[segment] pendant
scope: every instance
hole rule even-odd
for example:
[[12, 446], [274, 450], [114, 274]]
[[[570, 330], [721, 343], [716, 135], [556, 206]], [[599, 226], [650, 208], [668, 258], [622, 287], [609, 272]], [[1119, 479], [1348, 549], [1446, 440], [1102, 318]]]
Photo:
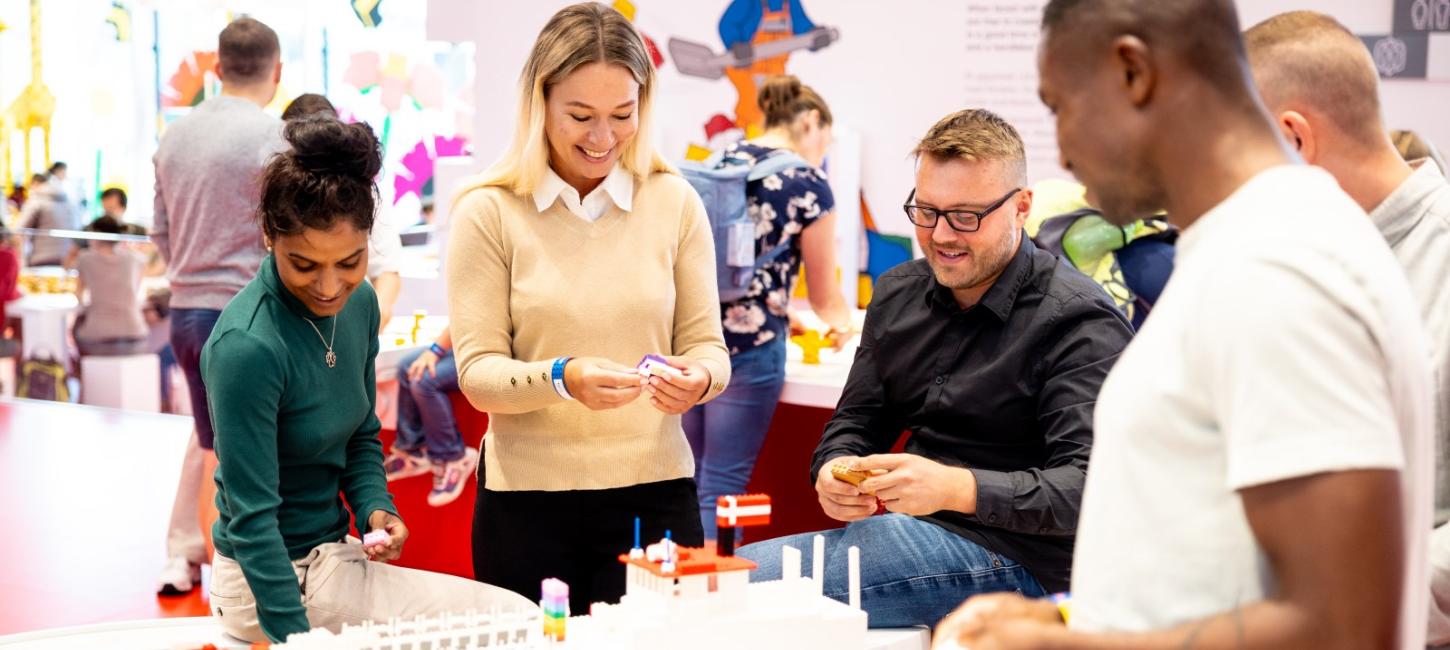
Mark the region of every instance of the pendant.
[[326, 363], [329, 368], [335, 367], [336, 363], [336, 354], [331, 350], [326, 351], [325, 359]]

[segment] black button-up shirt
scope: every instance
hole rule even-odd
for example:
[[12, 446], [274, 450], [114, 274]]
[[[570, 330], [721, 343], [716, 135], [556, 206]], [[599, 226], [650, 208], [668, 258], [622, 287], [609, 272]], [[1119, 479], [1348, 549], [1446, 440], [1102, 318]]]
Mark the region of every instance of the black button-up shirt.
[[1129, 324], [1098, 284], [1037, 247], [1024, 234], [1021, 245], [1004, 272], [976, 305], [961, 310], [948, 289], [937, 282], [925, 260], [908, 261], [879, 278], [846, 386], [812, 460], [811, 481], [831, 458], [887, 453], [903, 429], [910, 433], [905, 450], [948, 465], [970, 468], [978, 484], [976, 515], [945, 511], [924, 517], [990, 550], [1020, 562], [1051, 592], [1068, 588], [1074, 537], [1092, 438], [1093, 407], [1104, 377], [1133, 334]]

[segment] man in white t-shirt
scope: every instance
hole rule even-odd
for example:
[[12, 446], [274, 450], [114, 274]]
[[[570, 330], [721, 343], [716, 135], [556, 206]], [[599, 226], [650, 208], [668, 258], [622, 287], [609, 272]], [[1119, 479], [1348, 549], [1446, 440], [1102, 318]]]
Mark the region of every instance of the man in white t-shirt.
[[1063, 165], [1097, 194], [1106, 214], [1127, 221], [1163, 208], [1182, 230], [1173, 276], [1147, 322], [1111, 372], [1097, 400], [1095, 433], [1074, 560], [1069, 627], [1051, 604], [1003, 596], [971, 600], [939, 629], [938, 641], [973, 648], [1423, 648], [1432, 469], [1429, 343], [1403, 272], [1371, 221], [1325, 171], [1304, 166], [1275, 130], [1252, 87], [1233, 3], [1228, 0], [1050, 0], [1044, 12], [1039, 91], [1056, 118]]

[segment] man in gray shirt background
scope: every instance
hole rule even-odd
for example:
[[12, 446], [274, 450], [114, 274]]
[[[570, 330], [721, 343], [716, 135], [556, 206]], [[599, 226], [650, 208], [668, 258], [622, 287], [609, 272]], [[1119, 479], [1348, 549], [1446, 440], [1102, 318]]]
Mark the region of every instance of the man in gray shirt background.
[[261, 111], [276, 95], [281, 72], [280, 49], [276, 32], [261, 22], [243, 16], [227, 25], [219, 35], [217, 73], [223, 85], [221, 95], [207, 100], [167, 128], [154, 157], [156, 183], [153, 240], [167, 265], [171, 292], [171, 341], [177, 362], [186, 376], [196, 432], [188, 446], [168, 532], [168, 560], [159, 580], [159, 594], [184, 594], [199, 584], [200, 565], [207, 561], [199, 508], [203, 487], [211, 485], [216, 462], [206, 392], [200, 371], [200, 354], [223, 307], [253, 278], [265, 253], [261, 234], [253, 216], [258, 203], [260, 174], [268, 158], [285, 149], [280, 120]]
[[[1436, 379], [1436, 523], [1450, 518], [1450, 463], [1444, 455], [1450, 440], [1450, 304], [1450, 186], [1433, 160], [1403, 161], [1383, 124], [1378, 92], [1379, 78], [1372, 59], [1362, 41], [1330, 16], [1308, 11], [1295, 11], [1274, 16], [1245, 31], [1245, 43], [1256, 84], [1276, 124], [1307, 162], [1325, 168], [1364, 210], [1386, 240], [1406, 274], [1430, 335]], [[1428, 640], [1431, 645], [1450, 644], [1450, 523], [1437, 528], [1431, 539], [1432, 597]]]
[[[47, 173], [38, 177], [45, 179], [39, 183], [32, 179], [31, 193], [16, 220], [15, 227], [42, 230], [75, 230], [80, 228], [80, 215], [66, 191], [63, 181]], [[73, 245], [70, 239], [46, 235], [36, 235], [29, 238], [31, 246], [26, 259], [26, 266], [60, 266]]]

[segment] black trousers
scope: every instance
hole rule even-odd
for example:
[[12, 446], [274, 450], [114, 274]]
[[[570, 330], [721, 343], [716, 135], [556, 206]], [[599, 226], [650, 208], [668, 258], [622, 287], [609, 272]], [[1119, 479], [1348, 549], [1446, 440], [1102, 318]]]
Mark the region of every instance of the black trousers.
[[632, 548], [634, 517], [641, 519], [641, 546], [661, 540], [667, 529], [679, 545], [698, 547], [704, 545], [695, 480], [684, 478], [612, 489], [550, 492], [480, 490], [475, 505], [472, 539], [475, 579], [516, 592], [536, 601], [540, 600], [542, 579], [556, 577], [569, 585], [571, 615], [586, 614], [592, 602], [617, 603], [625, 590], [625, 568], [617, 558]]

